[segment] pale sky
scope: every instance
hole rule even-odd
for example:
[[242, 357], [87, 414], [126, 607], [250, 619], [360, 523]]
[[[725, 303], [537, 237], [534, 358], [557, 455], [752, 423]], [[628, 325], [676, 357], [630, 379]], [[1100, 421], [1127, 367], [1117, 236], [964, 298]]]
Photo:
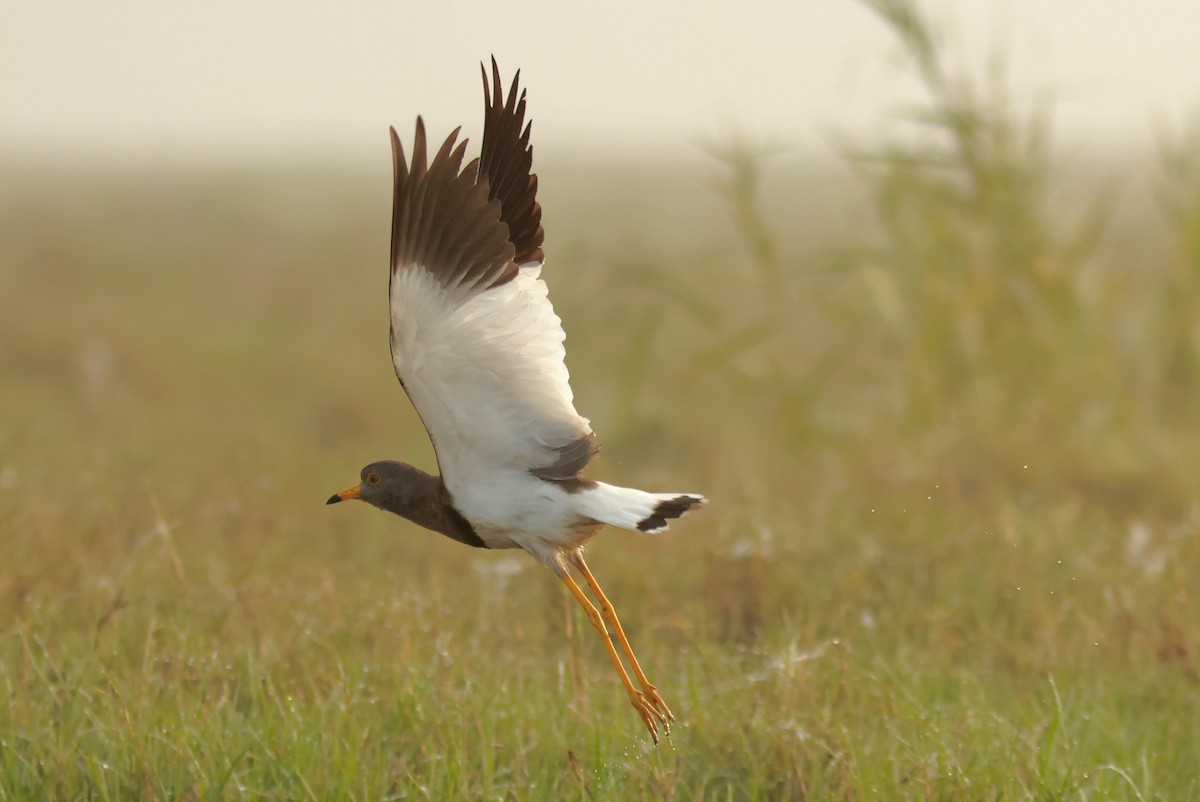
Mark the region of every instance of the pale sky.
[[[866, 137], [879, 130], [889, 109], [917, 96], [910, 75], [898, 67], [894, 42], [874, 15], [854, 0], [705, 2], [497, 0], [364, 0], [325, 4], [268, 0], [103, 0], [9, 0], [0, 7], [0, 159], [108, 158], [197, 160], [320, 157], [354, 161], [386, 157], [388, 124], [410, 137], [415, 114], [422, 113], [435, 135], [463, 123], [467, 135], [479, 139], [482, 100], [477, 63], [495, 53], [506, 76], [521, 67], [541, 156], [591, 151], [690, 151], [735, 129], [754, 140], [821, 149], [830, 130]], [[1068, 0], [928, 0], [960, 59], [981, 71], [993, 49], [1008, 53], [1018, 100], [1057, 96], [1056, 133], [1060, 143], [1149, 144], [1158, 123], [1174, 126], [1200, 110], [1200, 1], [1148, 0], [1135, 4]]]

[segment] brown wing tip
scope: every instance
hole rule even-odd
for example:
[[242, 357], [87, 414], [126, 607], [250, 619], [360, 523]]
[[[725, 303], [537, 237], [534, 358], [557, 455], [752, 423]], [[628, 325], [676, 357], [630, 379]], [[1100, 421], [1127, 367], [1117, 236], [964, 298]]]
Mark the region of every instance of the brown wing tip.
[[394, 126], [389, 126], [390, 143], [393, 158], [394, 176], [396, 181], [402, 180], [407, 174], [407, 163], [404, 149], [397, 132]]
[[404, 149], [394, 128], [389, 129], [395, 163], [392, 224], [392, 273], [410, 264], [420, 264], [445, 286], [489, 287], [510, 280], [517, 270], [512, 261], [515, 249], [508, 237], [508, 229], [501, 217], [501, 204], [489, 197], [487, 183], [478, 181], [479, 169], [473, 164], [461, 168], [468, 144], [467, 139], [459, 140], [462, 128], [455, 128], [441, 143], [428, 141], [423, 117], [417, 116], [410, 158], [406, 162]]
[[502, 203], [502, 218], [508, 226], [518, 264], [544, 263], [544, 230], [541, 225], [541, 206], [536, 202], [537, 179], [532, 169], [531, 122], [526, 120], [526, 92], [520, 85], [520, 69], [515, 73], [506, 93], [496, 58], [492, 55], [490, 76], [485, 65], [480, 63], [485, 92], [485, 122], [480, 173], [488, 179], [489, 196], [499, 198]]

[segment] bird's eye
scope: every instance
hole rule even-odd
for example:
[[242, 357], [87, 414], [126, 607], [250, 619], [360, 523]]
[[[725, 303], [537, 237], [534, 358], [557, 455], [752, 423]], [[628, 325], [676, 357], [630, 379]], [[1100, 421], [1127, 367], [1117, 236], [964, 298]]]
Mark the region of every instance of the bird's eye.
[[373, 486], [377, 486], [380, 482], [380, 478], [378, 474], [372, 472], [367, 474], [366, 480], [369, 485]]

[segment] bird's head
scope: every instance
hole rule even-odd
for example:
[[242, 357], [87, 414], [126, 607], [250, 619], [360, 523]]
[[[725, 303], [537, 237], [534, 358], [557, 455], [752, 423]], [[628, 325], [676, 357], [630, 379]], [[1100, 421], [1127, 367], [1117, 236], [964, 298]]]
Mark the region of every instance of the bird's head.
[[371, 463], [363, 468], [360, 473], [360, 482], [345, 489], [331, 496], [326, 503], [332, 504], [357, 498], [381, 509], [393, 511], [404, 508], [420, 485], [419, 477], [425, 474], [411, 466], [401, 462], [385, 460]]

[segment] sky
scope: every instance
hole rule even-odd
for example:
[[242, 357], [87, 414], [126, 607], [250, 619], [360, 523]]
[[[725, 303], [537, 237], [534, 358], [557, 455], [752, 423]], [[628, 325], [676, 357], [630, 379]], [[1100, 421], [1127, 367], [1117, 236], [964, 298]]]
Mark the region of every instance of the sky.
[[[866, 137], [920, 93], [885, 26], [857, 0], [771, 0], [689, 4], [631, 0], [587, 4], [560, 0], [353, 0], [343, 3], [299, 3], [282, 0], [104, 0], [11, 0], [0, 7], [0, 158], [198, 161], [310, 157], [352, 161], [387, 157], [387, 125], [409, 135], [418, 112], [436, 133], [463, 123], [467, 135], [478, 137], [481, 115], [480, 62], [494, 53], [506, 75], [521, 68], [540, 155], [639, 152], [688, 154], [735, 131], [751, 141], [825, 150], [831, 131]], [[1007, 53], [1014, 96], [1023, 105], [1055, 97], [1055, 135], [1062, 146], [1150, 145], [1159, 129], [1173, 131], [1200, 112], [1200, 4], [1192, 0], [1145, 0], [1137, 5], [1076, 0], [926, 0], [957, 62], [980, 74], [994, 51]]]

